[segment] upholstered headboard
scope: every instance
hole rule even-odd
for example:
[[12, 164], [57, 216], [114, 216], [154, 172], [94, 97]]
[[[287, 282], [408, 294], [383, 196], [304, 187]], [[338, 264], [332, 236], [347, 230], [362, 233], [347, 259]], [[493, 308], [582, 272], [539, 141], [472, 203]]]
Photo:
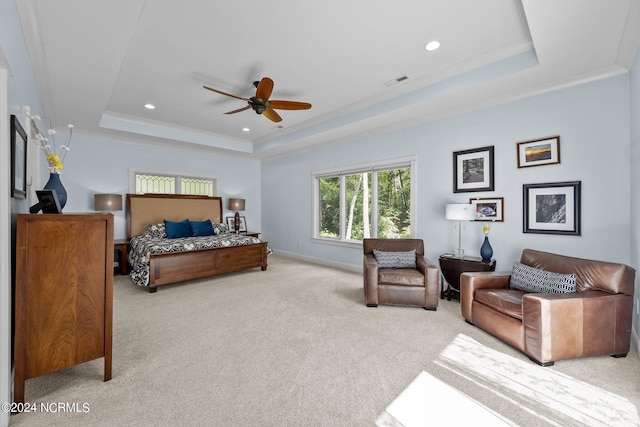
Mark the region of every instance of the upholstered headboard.
[[180, 221], [184, 219], [197, 220], [209, 219], [213, 222], [222, 222], [222, 197], [197, 196], [192, 195], [154, 194], [127, 194], [126, 203], [127, 238], [138, 235], [146, 231], [144, 225], [162, 223], [164, 219], [175, 221]]

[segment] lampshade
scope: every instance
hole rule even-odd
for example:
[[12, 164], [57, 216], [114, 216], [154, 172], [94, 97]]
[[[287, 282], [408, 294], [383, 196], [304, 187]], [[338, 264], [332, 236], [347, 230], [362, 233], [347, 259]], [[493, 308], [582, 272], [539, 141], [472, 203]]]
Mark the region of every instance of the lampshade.
[[229, 198], [228, 203], [228, 209], [232, 211], [244, 211], [245, 209], [245, 199], [231, 198]]
[[447, 220], [469, 221], [475, 219], [475, 213], [471, 204], [446, 204], [446, 212], [445, 216]]
[[109, 212], [114, 211], [118, 211], [122, 210], [122, 194], [95, 194], [94, 199], [94, 211], [107, 211]]

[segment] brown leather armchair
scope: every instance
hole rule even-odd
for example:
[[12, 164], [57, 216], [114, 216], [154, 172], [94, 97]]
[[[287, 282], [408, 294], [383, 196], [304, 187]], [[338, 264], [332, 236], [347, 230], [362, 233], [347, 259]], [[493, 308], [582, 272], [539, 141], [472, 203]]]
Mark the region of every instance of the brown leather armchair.
[[[364, 262], [364, 290], [367, 307], [377, 307], [378, 304], [422, 307], [428, 310], [436, 310], [439, 298], [439, 268], [424, 257], [424, 245], [422, 239], [378, 239], [371, 238], [363, 240]], [[374, 250], [386, 252], [404, 252], [414, 250], [416, 251], [416, 268], [381, 268], [374, 254]]]
[[520, 261], [524, 265], [551, 272], [576, 275], [576, 293], [529, 293], [510, 288], [510, 272], [461, 273], [461, 308], [464, 319], [469, 323], [476, 325], [526, 354], [531, 360], [543, 366], [553, 365], [554, 361], [581, 357], [607, 355], [625, 357], [630, 349], [635, 270], [628, 265], [570, 257], [525, 248], [522, 253]]

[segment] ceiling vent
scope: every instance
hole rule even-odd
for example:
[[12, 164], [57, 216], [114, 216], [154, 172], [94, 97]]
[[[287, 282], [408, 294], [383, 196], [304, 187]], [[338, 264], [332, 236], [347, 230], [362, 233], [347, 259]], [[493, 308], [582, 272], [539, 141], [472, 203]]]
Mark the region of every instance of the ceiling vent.
[[398, 84], [409, 79], [410, 78], [406, 75], [405, 75], [398, 77], [389, 81], [385, 82], [385, 85], [388, 87]]

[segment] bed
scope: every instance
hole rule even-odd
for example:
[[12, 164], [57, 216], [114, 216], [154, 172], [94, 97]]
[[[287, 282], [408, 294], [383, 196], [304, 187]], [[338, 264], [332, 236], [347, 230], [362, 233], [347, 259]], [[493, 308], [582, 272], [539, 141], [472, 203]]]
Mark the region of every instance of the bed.
[[[230, 232], [223, 222], [222, 198], [218, 197], [160, 194], [127, 194], [126, 205], [127, 238], [130, 242], [127, 257], [131, 267], [130, 277], [135, 284], [148, 288], [150, 292], [155, 292], [158, 286], [248, 269], [260, 267], [263, 271], [267, 269], [268, 244], [254, 237]], [[194, 221], [211, 220], [215, 234], [214, 236], [167, 238], [164, 227], [164, 220], [178, 222], [187, 219]]]

